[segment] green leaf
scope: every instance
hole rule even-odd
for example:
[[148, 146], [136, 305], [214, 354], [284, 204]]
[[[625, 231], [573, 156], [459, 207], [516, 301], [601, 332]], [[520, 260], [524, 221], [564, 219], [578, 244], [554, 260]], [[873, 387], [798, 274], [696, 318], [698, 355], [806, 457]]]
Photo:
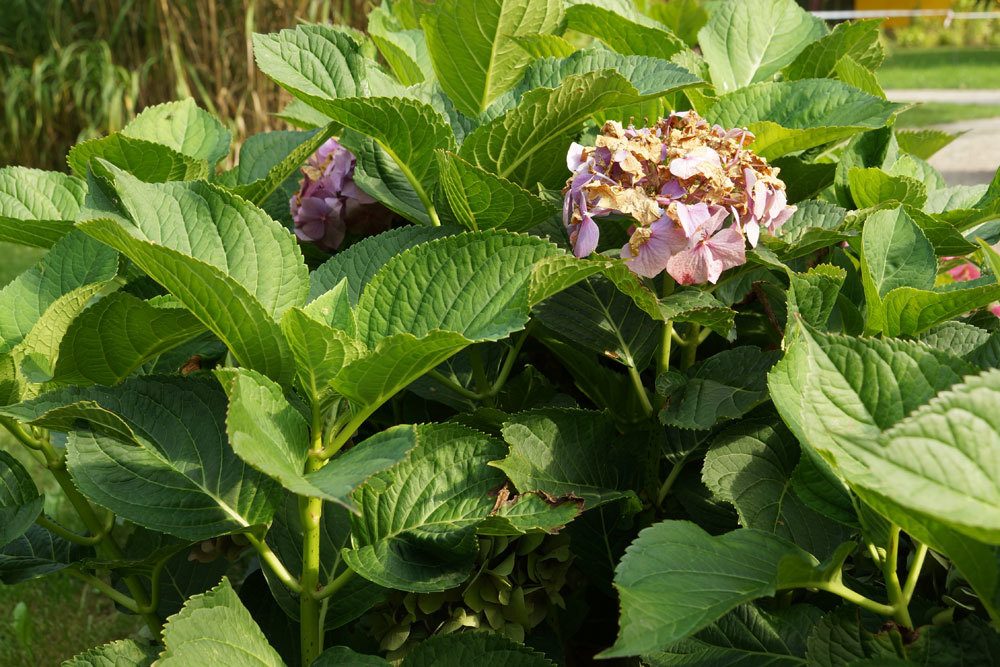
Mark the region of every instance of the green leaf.
[[63, 298], [89, 286], [98, 289], [118, 273], [118, 256], [113, 250], [79, 232], [72, 232], [58, 240], [49, 251], [30, 269], [21, 274], [0, 291], [0, 351], [7, 351], [23, 341], [53, 305]]
[[896, 136], [900, 150], [926, 160], [951, 143], [960, 136], [935, 129], [920, 129], [918, 130], [907, 130], [897, 131]]
[[752, 604], [744, 604], [723, 616], [719, 620], [688, 638], [655, 653], [643, 656], [643, 662], [651, 667], [665, 667], [669, 665], [766, 665], [770, 667], [796, 667], [803, 664], [806, 636], [823, 613], [818, 608], [803, 604], [771, 612], [765, 611]]
[[322, 402], [329, 398], [332, 390], [332, 381], [344, 366], [364, 355], [367, 351], [364, 345], [353, 339], [350, 333], [327, 325], [315, 319], [301, 309], [293, 308], [286, 312], [280, 324], [296, 363], [296, 373], [299, 386], [311, 400]]
[[150, 667], [157, 656], [158, 651], [155, 647], [143, 644], [131, 639], [121, 639], [93, 648], [62, 663], [62, 667]]
[[862, 276], [867, 300], [876, 302], [896, 287], [912, 287], [920, 289], [929, 289], [933, 286], [937, 263], [933, 247], [903, 207], [879, 211], [867, 218], [862, 235]]
[[645, 463], [637, 453], [633, 443], [621, 442], [615, 423], [604, 413], [575, 409], [546, 408], [520, 413], [505, 423], [502, 429], [503, 437], [510, 446], [509, 454], [503, 460], [491, 463], [506, 474], [520, 493], [540, 491], [556, 497], [577, 497], [583, 499], [585, 509], [592, 509], [605, 503], [632, 495], [643, 473]]
[[44, 248], [49, 248], [70, 230], [84, 200], [86, 185], [78, 178], [60, 173], [17, 167], [0, 168], [0, 241]]
[[885, 432], [876, 451], [865, 454], [861, 461], [868, 468], [864, 479], [850, 481], [892, 498], [893, 502], [932, 517], [975, 539], [992, 544], [1000, 544], [1000, 468], [993, 453], [1000, 445], [1000, 392], [1000, 370], [990, 370], [980, 375], [966, 378], [964, 382], [939, 395]]
[[927, 192], [925, 187], [921, 182], [906, 176], [892, 176], [877, 168], [854, 168], [849, 171], [848, 177], [851, 196], [860, 208], [876, 206], [885, 202], [893, 201], [918, 207], [922, 207], [927, 200]]
[[310, 285], [309, 302], [336, 287], [342, 280], [347, 279], [347, 290], [352, 307], [357, 303], [363, 289], [379, 270], [393, 257], [414, 246], [452, 234], [454, 229], [433, 228], [414, 226], [408, 226], [391, 230], [362, 240], [339, 252], [310, 274]]
[[610, 281], [592, 277], [562, 291], [533, 308], [534, 315], [543, 325], [569, 340], [600, 353], [627, 366], [642, 369], [647, 366], [659, 344], [660, 331], [651, 318], [638, 308], [630, 298], [618, 290]]
[[90, 384], [113, 385], [121, 381], [146, 362], [190, 340], [205, 331], [203, 325], [187, 310], [169, 302], [163, 305], [156, 302], [164, 300], [144, 301], [124, 292], [115, 292], [87, 307], [68, 327], [60, 342], [51, 372], [51, 381], [58, 384]]
[[426, 39], [422, 31], [414, 29], [404, 30], [393, 15], [382, 5], [372, 10], [368, 15], [367, 32], [396, 77], [404, 85], [409, 86], [433, 79], [434, 75]]
[[7, 545], [28, 530], [42, 511], [44, 498], [39, 493], [29, 473], [14, 457], [0, 449], [0, 547]]
[[300, 496], [319, 497], [357, 511], [349, 495], [368, 478], [400, 461], [416, 443], [416, 434], [412, 427], [399, 426], [372, 437], [334, 458], [318, 471], [306, 475], [305, 470], [310, 448], [310, 424], [303, 412], [287, 400], [280, 387], [258, 373], [243, 369], [224, 369], [217, 372], [229, 396], [229, 408], [226, 420], [230, 444], [237, 455], [256, 469], [275, 479], [287, 489]]
[[695, 323], [708, 328], [727, 339], [735, 323], [735, 311], [724, 304], [711, 294], [702, 290], [694, 289], [680, 289], [659, 300], [659, 308], [662, 319], [666, 321]]
[[501, 228], [511, 231], [526, 231], [552, 218], [556, 213], [555, 207], [516, 184], [473, 165], [452, 153], [439, 151], [438, 158], [442, 189], [449, 204], [451, 216], [462, 226], [473, 230]]
[[530, 56], [517, 45], [516, 37], [552, 32], [561, 22], [561, 3], [554, 0], [486, 0], [470, 3], [459, 0], [442, 0], [421, 17], [434, 70], [442, 87], [461, 112], [473, 117], [484, 111], [495, 98], [516, 84]]
[[523, 95], [518, 106], [477, 129], [467, 136], [458, 155], [470, 163], [527, 188], [534, 188], [538, 182], [545, 187], [558, 187], [565, 179], [565, 150], [586, 119], [605, 108], [621, 106], [639, 101], [639, 92], [623, 77], [614, 71], [600, 71], [566, 77], [556, 89], [544, 88], [533, 90]]
[[[69, 433], [67, 464], [77, 486], [88, 498], [139, 525], [190, 540], [201, 540], [269, 522], [276, 500], [276, 487], [265, 477], [255, 472], [232, 452], [226, 436], [226, 396], [217, 384], [193, 378], [137, 378], [112, 388], [92, 387], [63, 389], [2, 410], [19, 421]], [[81, 421], [92, 430], [81, 430]]]
[[709, 20], [709, 14], [701, 4], [700, 0], [671, 0], [666, 3], [648, 3], [644, 10], [653, 18], [661, 23], [690, 46], [697, 46], [698, 33]]
[[0, 583], [10, 585], [52, 573], [70, 566], [83, 555], [80, 548], [32, 523], [25, 533], [0, 549]]
[[834, 72], [837, 79], [851, 86], [878, 98], [886, 99], [886, 95], [877, 78], [872, 71], [859, 64], [849, 56], [845, 56], [836, 63]]
[[856, 509], [847, 487], [821, 458], [812, 449], [803, 449], [801, 458], [792, 475], [791, 482], [793, 491], [805, 505], [822, 515], [849, 527], [856, 529], [860, 527]]
[[727, 350], [712, 356], [686, 371], [686, 378], [681, 386], [673, 388], [667, 397], [667, 402], [659, 416], [662, 423], [671, 426], [688, 429], [709, 429], [721, 421], [738, 418], [768, 399], [766, 374], [779, 358], [777, 353], [764, 351], [753, 346], [742, 346]]
[[879, 40], [879, 30], [881, 23], [879, 18], [839, 23], [829, 34], [806, 46], [791, 63], [782, 70], [783, 77], [787, 80], [819, 78], [831, 77], [839, 61], [846, 56], [868, 70], [876, 70], [880, 65], [886, 56]]
[[702, 471], [702, 480], [717, 498], [733, 504], [739, 514], [741, 526], [766, 531], [787, 539], [811, 553], [821, 557], [829, 556], [848, 536], [847, 531], [812, 510], [798, 497], [793, 488], [792, 477], [800, 458], [799, 444], [783, 425], [750, 420], [727, 429], [714, 440], [706, 455]]
[[[254, 205], [263, 207], [271, 197], [277, 196], [282, 185], [296, 176], [300, 166], [332, 135], [333, 125], [327, 126], [315, 132], [267, 132], [251, 136], [241, 146], [239, 163], [234, 171], [236, 182], [230, 189]], [[287, 197], [281, 196], [280, 205], [287, 210], [288, 204]]]
[[211, 664], [223, 667], [248, 667], [255, 665], [270, 667], [284, 667], [285, 663], [271, 646], [233, 589], [226, 577], [220, 584], [206, 593], [192, 597], [179, 613], [169, 618], [163, 630], [164, 650], [157, 661], [157, 665], [181, 667], [196, 664]]
[[466, 233], [421, 244], [389, 260], [367, 284], [358, 301], [358, 337], [372, 347], [385, 337], [400, 333], [408, 333], [421, 337], [437, 329], [458, 333], [472, 341], [499, 340], [523, 327], [528, 317], [528, 289], [534, 263], [562, 251], [540, 238], [493, 231]]
[[385, 97], [316, 100], [312, 105], [341, 125], [372, 139], [393, 161], [403, 174], [426, 210], [427, 220], [422, 222], [440, 223], [430, 198], [438, 184], [439, 175], [435, 153], [436, 149], [455, 150], [454, 133], [444, 116], [427, 104], [412, 99]]
[[[809, 582], [811, 573], [818, 564], [814, 558], [791, 543], [769, 533], [751, 529], [740, 529], [714, 538], [693, 523], [668, 520], [644, 529], [629, 548], [616, 569], [614, 582], [620, 598], [621, 612], [619, 636], [614, 646], [598, 655], [602, 657], [621, 657], [654, 651], [676, 642], [705, 627], [739, 605], [757, 598], [773, 595], [779, 590], [798, 587]], [[698, 596], [698, 604], [690, 604], [693, 594]]]
[[840, 242], [854, 234], [845, 222], [847, 211], [831, 203], [820, 200], [809, 200], [798, 204], [798, 209], [780, 230], [778, 236], [764, 235], [763, 240], [764, 244], [786, 260], [798, 258]]
[[636, 12], [624, 12], [611, 10], [599, 4], [581, 3], [569, 5], [566, 11], [566, 20], [568, 28], [596, 37], [617, 52], [627, 55], [643, 55], [668, 60], [676, 54], [686, 49], [687, 45], [667, 27]]
[[520, 37], [515, 40], [519, 46], [530, 56], [535, 59], [546, 58], [565, 58], [576, 52], [575, 46], [563, 37], [550, 34], [539, 34], [537, 35], [528, 35]]
[[92, 139], [75, 145], [69, 152], [67, 161], [74, 174], [82, 178], [86, 176], [93, 159], [104, 160], [130, 173], [137, 178], [149, 183], [202, 179], [209, 175], [208, 163], [204, 160], [193, 158], [154, 141], [126, 136], [120, 132], [105, 137]]
[[325, 650], [310, 667], [390, 667], [390, 663], [382, 657], [375, 655], [362, 654], [344, 646], [336, 646]]
[[489, 494], [503, 482], [502, 472], [485, 465], [503, 454], [503, 444], [477, 431], [454, 424], [415, 425], [417, 444], [407, 459], [371, 478], [353, 494], [362, 514], [352, 521], [352, 548], [343, 550], [342, 558], [356, 573], [383, 586], [417, 592], [441, 591], [459, 584], [469, 576], [477, 549], [476, 528], [491, 512], [496, 499]]
[[902, 106], [885, 101], [837, 81], [822, 79], [759, 83], [721, 96], [705, 115], [708, 119], [725, 127], [747, 127], [757, 136], [752, 150], [768, 159], [843, 139], [864, 131], [883, 127]]
[[419, 643], [403, 660], [403, 667], [465, 667], [471, 665], [479, 665], [483, 667], [554, 667], [555, 663], [546, 658], [542, 653], [497, 633], [487, 632], [460, 632], [454, 634], [434, 636]]
[[741, 2], [716, 8], [710, 15], [708, 23], [699, 33], [699, 43], [710, 70], [712, 80], [718, 90], [729, 91], [769, 78], [794, 60], [808, 45], [826, 34], [825, 23], [804, 10], [793, 0], [745, 0]]
[[218, 119], [198, 107], [192, 98], [147, 107], [120, 131], [123, 136], [152, 142], [166, 146], [183, 155], [206, 162], [210, 171], [214, 169], [214, 165], [228, 155], [231, 135]]
[[515, 536], [541, 532], [554, 534], [578, 516], [583, 511], [583, 500], [571, 497], [565, 498], [554, 498], [540, 492], [534, 493], [529, 492], [514, 497], [501, 503], [494, 511], [479, 527], [479, 535], [504, 536]]
[[149, 185], [109, 166], [105, 175], [120, 201], [117, 206], [90, 211], [78, 226], [90, 235], [122, 252], [145, 272], [179, 299], [205, 326], [225, 342], [241, 365], [256, 369], [279, 381], [290, 381], [293, 370], [291, 356], [276, 320], [289, 308], [305, 304], [309, 275], [294, 237], [279, 224], [241, 198], [204, 182]]
[[314, 101], [367, 95], [369, 91], [366, 77], [373, 63], [363, 56], [356, 41], [346, 32], [329, 25], [309, 24], [267, 35], [253, 34], [254, 56], [258, 66], [266, 75], [295, 96], [312, 105]]
[[787, 306], [789, 314], [799, 314], [805, 323], [819, 329], [824, 329], [835, 306], [846, 277], [846, 271], [842, 268], [827, 264], [822, 264], [809, 269], [805, 274], [795, 274], [790, 278]]

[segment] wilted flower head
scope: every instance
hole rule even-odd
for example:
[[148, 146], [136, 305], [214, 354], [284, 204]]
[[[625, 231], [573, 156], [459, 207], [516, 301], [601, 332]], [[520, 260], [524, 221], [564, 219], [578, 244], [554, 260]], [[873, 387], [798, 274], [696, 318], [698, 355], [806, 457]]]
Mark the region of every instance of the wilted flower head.
[[573, 174], [566, 185], [563, 218], [576, 257], [585, 257], [596, 250], [600, 230], [595, 218], [613, 213], [631, 216], [637, 223], [621, 254], [635, 274], [652, 277], [665, 270], [680, 284], [716, 283], [723, 270], [745, 263], [745, 242], [756, 247], [761, 227], [773, 234], [797, 209], [788, 205], [783, 182], [777, 178], [778, 170], [747, 148], [755, 141], [750, 131], [713, 126], [693, 112], [677, 112], [648, 128], [624, 127], [615, 121], [606, 123], [592, 148], [573, 143], [567, 155], [567, 166]]
[[356, 186], [353, 177], [356, 157], [335, 139], [331, 138], [324, 143], [308, 160], [302, 171], [304, 177], [300, 183], [300, 190], [290, 199], [290, 207], [295, 226], [295, 234], [302, 241], [315, 243], [319, 247], [328, 251], [336, 250], [342, 244], [347, 233], [360, 236], [375, 234], [388, 229], [392, 213]]

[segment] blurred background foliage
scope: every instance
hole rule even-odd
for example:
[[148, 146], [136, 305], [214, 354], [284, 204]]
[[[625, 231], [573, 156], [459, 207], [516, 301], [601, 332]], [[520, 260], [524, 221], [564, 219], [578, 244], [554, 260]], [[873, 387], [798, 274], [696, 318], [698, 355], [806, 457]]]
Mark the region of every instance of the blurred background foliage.
[[49, 169], [65, 169], [64, 155], [73, 143], [119, 129], [145, 106], [188, 96], [229, 123], [237, 141], [250, 134], [282, 125], [271, 115], [284, 104], [277, 87], [258, 72], [252, 61], [251, 36], [254, 32], [270, 32], [302, 22], [333, 22], [363, 27], [371, 2], [364, 0], [1, 0], [0, 7], [0, 98], [3, 106], [0, 121], [0, 165], [16, 164]]

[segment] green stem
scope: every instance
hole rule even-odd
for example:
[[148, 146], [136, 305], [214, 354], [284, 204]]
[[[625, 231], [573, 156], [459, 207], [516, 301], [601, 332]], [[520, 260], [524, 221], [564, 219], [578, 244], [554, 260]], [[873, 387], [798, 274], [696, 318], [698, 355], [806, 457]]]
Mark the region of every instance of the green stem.
[[326, 585], [314, 592], [314, 597], [318, 600], [322, 600], [330, 597], [340, 590], [349, 580], [353, 578], [354, 573], [350, 568], [345, 566], [345, 570]]
[[88, 584], [97, 589], [123, 607], [134, 613], [140, 613], [141, 606], [132, 598], [122, 593], [106, 582], [97, 577], [69, 567], [67, 571], [70, 575]]
[[316, 459], [322, 462], [328, 460], [338, 453], [343, 446], [371, 414], [378, 408], [380, 404], [374, 404], [361, 409], [358, 413], [353, 415], [336, 433], [332, 438], [329, 444], [319, 450], [313, 449], [310, 452], [310, 458]]
[[[301, 591], [299, 596], [300, 602], [300, 624], [301, 656], [303, 665], [310, 666], [323, 651], [323, 631], [320, 624], [321, 607], [315, 595], [319, 587], [321, 526], [323, 503], [322, 498], [299, 497], [300, 518], [303, 534]], [[319, 456], [323, 451], [323, 425], [321, 413], [317, 406], [313, 410], [311, 454], [307, 459], [305, 467], [306, 474], [320, 470], [326, 464]]]
[[661, 506], [687, 461], [689, 455], [685, 455], [674, 464], [670, 472], [659, 489], [657, 500], [657, 507]]
[[36, 519], [36, 523], [43, 528], [68, 541], [77, 544], [85, 546], [93, 546], [103, 540], [105, 536], [109, 534], [113, 526], [114, 516], [112, 513], [100, 532], [89, 536], [83, 536], [67, 529], [42, 514]]
[[653, 416], [654, 410], [642, 382], [641, 377], [637, 369], [632, 365], [628, 365], [627, 369], [637, 396], [639, 399], [645, 417], [649, 418]]
[[893, 616], [896, 611], [895, 607], [876, 602], [846, 587], [842, 582], [836, 581], [820, 582], [815, 585], [816, 588], [835, 594], [848, 601], [862, 608], [883, 616]]
[[689, 331], [685, 337], [685, 341], [682, 349], [681, 364], [681, 369], [685, 370], [693, 366], [697, 358], [697, 352], [701, 330], [701, 326], [695, 323], [691, 323]]
[[[657, 376], [667, 371], [670, 365], [671, 345], [674, 335], [675, 335], [673, 325], [671, 320], [667, 320], [663, 323], [659, 353], [657, 360]], [[661, 298], [668, 296], [674, 291], [675, 283], [673, 279], [667, 273], [663, 273], [661, 280], [661, 285], [660, 294]]]
[[301, 592], [301, 588], [297, 579], [289, 572], [280, 559], [263, 540], [249, 533], [243, 533], [257, 552], [262, 562], [266, 564], [272, 572], [288, 589], [297, 594]]
[[904, 585], [902, 593], [904, 601], [908, 604], [912, 597], [919, 578], [920, 573], [928, 551], [927, 545], [919, 542], [916, 551]]
[[515, 341], [508, 351], [496, 381], [484, 392], [472, 391], [454, 381], [436, 370], [428, 371], [428, 375], [454, 392], [470, 400], [479, 401], [496, 396], [502, 389], [507, 381], [530, 330], [530, 324]]
[[42, 442], [33, 436], [19, 423], [11, 419], [5, 418], [0, 418], [0, 422], [11, 434], [18, 442], [32, 450], [44, 452], [44, 448]]
[[900, 527], [893, 525], [890, 531], [888, 548], [883, 566], [883, 574], [887, 590], [889, 601], [894, 611], [892, 616], [899, 624], [907, 628], [914, 628], [908, 609], [908, 603], [904, 596], [898, 577], [897, 568]]
[[469, 349], [473, 378], [473, 380], [478, 393], [482, 396], [488, 396], [491, 388], [486, 371], [481, 349], [477, 347], [473, 347]]

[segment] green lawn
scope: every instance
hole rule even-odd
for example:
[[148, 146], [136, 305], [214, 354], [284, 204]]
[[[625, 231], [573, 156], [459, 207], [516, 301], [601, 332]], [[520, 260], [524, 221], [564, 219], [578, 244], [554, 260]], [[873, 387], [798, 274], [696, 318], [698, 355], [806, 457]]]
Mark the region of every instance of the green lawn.
[[982, 89], [991, 88], [1000, 89], [1000, 49], [972, 48], [936, 48], [932, 49], [902, 49], [891, 53], [877, 74], [884, 89], [901, 88], [949, 88]]
[[923, 127], [966, 120], [1000, 117], [1000, 106], [994, 105], [972, 105], [937, 103], [924, 103], [902, 112], [899, 116], [898, 123], [900, 127]]

